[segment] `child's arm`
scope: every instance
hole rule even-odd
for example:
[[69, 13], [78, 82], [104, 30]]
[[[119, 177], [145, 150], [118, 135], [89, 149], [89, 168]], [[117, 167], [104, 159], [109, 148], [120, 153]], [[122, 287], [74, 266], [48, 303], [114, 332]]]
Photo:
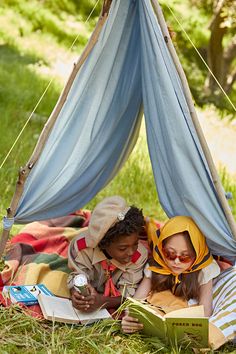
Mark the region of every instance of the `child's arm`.
[[203, 284], [200, 286], [199, 305], [203, 305], [204, 307], [205, 316], [209, 317], [212, 313], [212, 306], [213, 290], [212, 279], [205, 284]]
[[151, 290], [151, 279], [144, 276], [143, 280], [142, 280], [137, 289], [134, 295], [134, 298], [139, 299], [145, 299], [148, 295], [148, 294]]

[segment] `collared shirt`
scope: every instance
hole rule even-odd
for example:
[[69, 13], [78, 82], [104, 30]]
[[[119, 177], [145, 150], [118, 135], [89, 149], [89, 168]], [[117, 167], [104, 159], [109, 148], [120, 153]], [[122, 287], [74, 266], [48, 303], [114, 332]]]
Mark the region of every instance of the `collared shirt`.
[[[99, 293], [103, 293], [105, 284], [107, 280], [107, 277], [103, 268], [102, 269], [101, 261], [106, 260], [116, 266], [116, 268], [112, 274], [113, 283], [123, 296], [133, 296], [138, 285], [142, 279], [144, 267], [147, 260], [148, 253], [146, 248], [139, 242], [138, 248], [133, 257], [132, 261], [126, 264], [122, 264], [114, 259], [108, 259], [102, 251], [98, 247], [94, 248], [86, 247], [79, 249], [78, 245], [83, 238], [83, 234], [79, 234], [70, 244], [68, 258], [69, 262], [68, 264], [72, 271], [68, 278], [68, 286], [71, 290], [73, 286], [73, 279], [76, 274], [84, 274], [88, 277], [89, 282]], [[84, 243], [86, 245], [86, 238]]]

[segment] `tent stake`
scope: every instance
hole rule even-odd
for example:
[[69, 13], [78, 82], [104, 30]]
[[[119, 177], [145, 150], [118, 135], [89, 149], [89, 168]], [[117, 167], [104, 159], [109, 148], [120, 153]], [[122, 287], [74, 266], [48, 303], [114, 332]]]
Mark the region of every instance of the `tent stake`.
[[[11, 201], [10, 207], [7, 210], [7, 218], [13, 218], [14, 216], [24, 189], [24, 185], [27, 178], [31, 170], [35, 164], [39, 157], [43, 149], [47, 139], [58, 116], [67, 98], [70, 89], [77, 74], [93, 48], [98, 40], [99, 35], [106, 20], [108, 15], [109, 10], [112, 0], [104, 0], [102, 11], [96, 26], [91, 36], [89, 41], [86, 46], [79, 59], [75, 65], [65, 86], [56, 104], [41, 133], [35, 148], [29, 160], [25, 166], [19, 170], [19, 177], [16, 186], [15, 192]], [[4, 229], [1, 236], [0, 245], [0, 259], [5, 249], [6, 244], [9, 237], [10, 229], [8, 230]]]
[[189, 109], [191, 117], [199, 139], [202, 148], [206, 158], [218, 198], [221, 204], [222, 208], [224, 212], [234, 238], [236, 241], [236, 224], [229, 205], [225, 196], [225, 193], [215, 166], [208, 146], [198, 119], [197, 115], [192, 98], [191, 92], [187, 81], [186, 76], [179, 59], [174, 46], [170, 37], [168, 29], [163, 15], [162, 10], [157, 0], [151, 0], [152, 4], [160, 26], [161, 30], [170, 53], [183, 86], [184, 91], [186, 99]]

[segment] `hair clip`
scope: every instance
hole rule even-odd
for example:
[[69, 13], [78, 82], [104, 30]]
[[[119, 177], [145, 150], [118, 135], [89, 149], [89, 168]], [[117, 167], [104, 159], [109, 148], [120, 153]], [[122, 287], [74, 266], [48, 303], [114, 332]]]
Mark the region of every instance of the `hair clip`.
[[117, 218], [120, 222], [121, 221], [125, 219], [125, 212], [120, 212], [119, 214], [118, 212]]

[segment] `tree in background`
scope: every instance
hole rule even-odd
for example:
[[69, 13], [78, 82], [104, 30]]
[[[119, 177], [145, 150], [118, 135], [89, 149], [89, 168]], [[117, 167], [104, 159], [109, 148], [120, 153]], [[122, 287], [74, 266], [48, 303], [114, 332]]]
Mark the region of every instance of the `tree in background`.
[[[207, 62], [211, 70], [225, 91], [228, 94], [232, 91], [234, 83], [236, 82], [236, 0], [190, 0], [196, 7], [203, 9], [210, 14], [212, 14], [209, 27], [210, 32], [210, 36], [207, 48]], [[205, 94], [208, 96], [217, 97], [219, 93], [219, 88], [217, 82], [209, 72], [205, 84]]]

